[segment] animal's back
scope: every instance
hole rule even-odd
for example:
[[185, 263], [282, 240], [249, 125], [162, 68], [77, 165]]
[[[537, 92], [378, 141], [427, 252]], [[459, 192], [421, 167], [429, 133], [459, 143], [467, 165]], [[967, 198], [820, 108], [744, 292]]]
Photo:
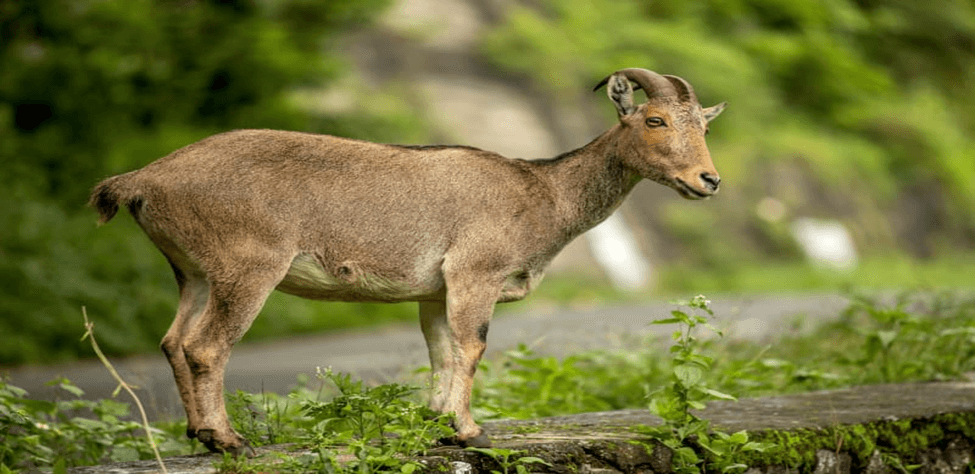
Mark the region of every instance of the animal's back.
[[[97, 187], [92, 200], [99, 209], [111, 207], [111, 202], [125, 203], [153, 241], [188, 254], [191, 260], [200, 260], [203, 254], [223, 252], [214, 246], [263, 246], [306, 256], [333, 272], [346, 270], [344, 262], [355, 262], [366, 271], [392, 280], [430, 283], [430, 272], [450, 245], [471, 235], [469, 229], [477, 229], [478, 239], [524, 231], [526, 227], [514, 225], [512, 219], [543, 219], [550, 213], [546, 209], [547, 199], [534, 199], [546, 190], [520, 162], [475, 149], [460, 147], [406, 147], [371, 143], [323, 135], [267, 130], [242, 130], [216, 135], [178, 150], [136, 171], [108, 179]], [[310, 297], [330, 298], [325, 294], [313, 295], [296, 288], [292, 292]], [[498, 249], [515, 258], [519, 249]], [[546, 226], [527, 226], [532, 231]]]

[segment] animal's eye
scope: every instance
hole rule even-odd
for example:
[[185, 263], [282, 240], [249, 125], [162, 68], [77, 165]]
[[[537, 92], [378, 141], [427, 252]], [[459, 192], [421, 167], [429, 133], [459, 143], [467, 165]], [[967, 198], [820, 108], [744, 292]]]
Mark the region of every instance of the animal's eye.
[[658, 127], [665, 126], [666, 122], [660, 117], [650, 117], [645, 120], [648, 127]]

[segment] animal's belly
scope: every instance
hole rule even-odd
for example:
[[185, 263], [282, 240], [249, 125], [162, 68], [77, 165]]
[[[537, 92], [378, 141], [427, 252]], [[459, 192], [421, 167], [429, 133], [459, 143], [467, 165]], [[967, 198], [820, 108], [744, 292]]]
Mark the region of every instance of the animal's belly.
[[544, 274], [543, 270], [539, 269], [533, 269], [531, 270], [521, 270], [511, 274], [507, 277], [498, 300], [499, 303], [519, 301], [525, 298], [531, 293], [541, 280]]
[[336, 301], [359, 302], [395, 302], [423, 300], [443, 292], [443, 281], [437, 275], [411, 282], [408, 278], [392, 278], [352, 261], [343, 262], [334, 266], [329, 272], [314, 255], [302, 253], [294, 259], [284, 279], [278, 284], [277, 290], [305, 298]]

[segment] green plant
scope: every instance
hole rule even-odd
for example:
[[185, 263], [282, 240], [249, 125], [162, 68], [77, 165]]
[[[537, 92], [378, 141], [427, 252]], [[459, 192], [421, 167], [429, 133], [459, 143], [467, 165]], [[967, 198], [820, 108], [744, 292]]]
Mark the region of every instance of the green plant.
[[88, 339], [92, 348], [96, 355], [118, 384], [113, 394], [115, 396], [123, 389], [130, 395], [137, 407], [141, 420], [141, 426], [145, 433], [145, 437], [163, 474], [168, 474], [167, 470], [153, 436], [145, 410], [139, 398], [135, 393], [129, 384], [125, 382], [108, 359], [101, 350], [94, 335], [94, 324], [89, 321], [86, 308], [82, 306], [81, 310], [84, 321], [85, 333], [81, 340]]
[[[755, 342], [748, 340], [692, 336], [696, 352], [708, 356], [711, 370], [699, 372], [689, 367], [680, 368], [684, 377], [703, 376], [698, 387], [741, 396], [761, 396], [877, 383], [953, 379], [975, 369], [975, 297], [967, 293], [915, 291], [893, 299], [852, 295], [849, 310], [823, 323], [798, 318], [772, 341]], [[562, 358], [535, 354], [524, 346], [482, 362], [475, 388], [475, 415], [480, 418], [523, 418], [646, 406], [647, 387], [668, 386], [676, 376], [673, 362], [660, 355], [667, 350], [657, 338], [650, 338], [633, 351], [589, 351]], [[884, 332], [896, 330], [895, 337], [883, 348]], [[905, 314], [895, 318], [877, 316], [893, 312]], [[538, 395], [547, 392], [544, 402]], [[675, 344], [674, 351], [683, 350]]]
[[212, 464], [218, 473], [235, 474], [246, 474], [262, 472], [266, 466], [251, 462], [246, 456], [236, 456], [230, 453], [223, 453], [219, 459]]
[[477, 452], [491, 457], [500, 466], [501, 470], [492, 470], [491, 474], [509, 474], [513, 467], [515, 473], [520, 474], [525, 474], [529, 472], [528, 465], [533, 464], [542, 464], [549, 467], [553, 467], [550, 463], [540, 458], [532, 456], [521, 456], [526, 451], [500, 448], [484, 448], [468, 447], [467, 450]]
[[748, 433], [744, 430], [731, 434], [718, 431], [700, 435], [697, 440], [698, 444], [710, 454], [707, 464], [708, 470], [719, 472], [741, 472], [748, 469], [748, 465], [740, 462], [740, 456], [751, 453], [762, 453], [777, 446], [773, 443], [750, 441]]
[[[481, 376], [477, 381], [474, 397], [478, 401], [477, 416], [486, 418], [501, 417], [530, 418], [554, 415], [569, 412], [599, 411], [615, 408], [600, 395], [606, 391], [597, 389], [606, 379], [606, 375], [593, 371], [595, 353], [582, 354], [561, 359], [550, 356], [539, 356], [522, 343], [516, 349], [505, 352], [505, 358], [499, 365], [486, 361], [478, 368]], [[515, 404], [509, 403], [512, 397], [520, 402]], [[597, 364], [606, 368], [609, 364]]]
[[[690, 410], [702, 410], [710, 400], [735, 400], [732, 396], [708, 386], [705, 375], [711, 371], [714, 359], [700, 351], [699, 340], [694, 333], [699, 326], [708, 328], [720, 337], [722, 333], [708, 323], [707, 316], [713, 317], [710, 302], [701, 294], [688, 301], [679, 301], [677, 305], [689, 307], [691, 314], [679, 309], [671, 311], [671, 318], [657, 320], [652, 324], [676, 324], [680, 328], [671, 335], [675, 343], [670, 349], [672, 356], [672, 370], [669, 383], [651, 394], [649, 409], [663, 420], [662, 426], [642, 427], [640, 431], [651, 436], [673, 451], [673, 469], [679, 473], [698, 473], [704, 465], [723, 473], [748, 468], [734, 461], [734, 457], [740, 453], [768, 449], [768, 445], [749, 441], [747, 433], [743, 431], [730, 435], [719, 432], [712, 433], [709, 421], [699, 417]], [[708, 456], [702, 456], [694, 445], [704, 448]]]
[[[317, 378], [323, 382], [322, 390], [315, 393], [299, 386], [284, 400], [273, 394], [256, 395], [240, 392], [228, 396], [228, 411], [236, 429], [256, 440], [255, 444], [293, 442], [306, 447], [311, 452], [296, 455], [277, 453], [257, 460], [223, 459], [214, 465], [220, 472], [250, 472], [268, 470], [283, 472], [355, 473], [392, 472], [411, 473], [422, 465], [410, 458], [424, 453], [441, 439], [453, 435], [449, 417], [441, 416], [410, 399], [419, 389], [396, 383], [370, 387], [346, 374], [337, 374], [328, 369], [318, 369]], [[326, 401], [321, 399], [327, 383], [334, 386], [335, 395]]]
[[[64, 378], [52, 381], [50, 385], [58, 386], [68, 399], [57, 401], [45, 401], [30, 399], [26, 391], [0, 379], [0, 466], [15, 470], [31, 471], [59, 466], [69, 467], [110, 462], [154, 458], [152, 446], [142, 432], [144, 427], [138, 422], [125, 420], [129, 414], [129, 405], [109, 399], [91, 401], [82, 399], [83, 391]], [[178, 429], [163, 429], [155, 427], [150, 430], [159, 441], [158, 448], [162, 455], [184, 454], [190, 451], [190, 446]]]
[[339, 393], [329, 401], [306, 400], [301, 402], [301, 412], [309, 420], [310, 426], [304, 438], [315, 447], [344, 446], [354, 455], [357, 472], [372, 472], [387, 470], [411, 471], [417, 467], [415, 462], [409, 460], [404, 457], [423, 453], [441, 439], [452, 435], [453, 431], [449, 426], [449, 417], [441, 416], [423, 405], [407, 399], [419, 390], [415, 387], [397, 384], [388, 384], [370, 388], [365, 387], [362, 381], [355, 381], [347, 374], [337, 374], [327, 369], [318, 371], [318, 377], [335, 385]]
[[[141, 402], [132, 389], [120, 376], [102, 352], [94, 336], [94, 326], [88, 319], [86, 309], [82, 307], [85, 331], [83, 339], [88, 339], [95, 354], [119, 384], [113, 396], [123, 389], [132, 397], [138, 409], [142, 422], [126, 421], [130, 408], [127, 404], [108, 399], [89, 401], [81, 398], [84, 392], [65, 378], [54, 380], [48, 385], [56, 385], [75, 398], [65, 401], [43, 401], [28, 399], [26, 390], [0, 381], [0, 469], [33, 469], [50, 467], [57, 471], [73, 466], [103, 462], [156, 458], [162, 473], [167, 473], [161, 452], [169, 454], [184, 452], [188, 446], [182, 435], [183, 430], [167, 431], [150, 427]], [[158, 446], [155, 438], [163, 440]], [[139, 436], [138, 431], [143, 431], [145, 436]]]
[[649, 349], [642, 351], [596, 350], [584, 352], [562, 358], [538, 355], [523, 343], [516, 348], [503, 353], [502, 357], [482, 361], [475, 384], [473, 398], [477, 403], [472, 409], [479, 419], [504, 418], [531, 418], [564, 414], [631, 408], [642, 405], [646, 395], [647, 382], [661, 380], [666, 368], [656, 351]]
[[[844, 314], [843, 320], [849, 323], [863, 339], [861, 356], [838, 359], [874, 375], [875, 381], [884, 383], [915, 379], [933, 380], [957, 377], [975, 361], [975, 326], [972, 321], [958, 318], [953, 312], [972, 312], [964, 303], [958, 304], [950, 294], [938, 293], [925, 294], [914, 292], [898, 294], [892, 304], [886, 304], [865, 295], [853, 295], [853, 301]], [[925, 308], [928, 314], [919, 313], [916, 308]]]
[[294, 417], [300, 416], [297, 404], [292, 402], [303, 396], [309, 397], [300, 387], [291, 392], [290, 397], [282, 397], [277, 394], [263, 391], [259, 394], [253, 394], [239, 390], [225, 395], [227, 410], [234, 429], [256, 446], [267, 445], [298, 441], [301, 436], [302, 425]]
[[689, 411], [692, 409], [703, 409], [706, 401], [714, 399], [734, 400], [734, 397], [709, 387], [705, 383], [705, 373], [711, 370], [714, 359], [700, 352], [698, 339], [694, 334], [696, 327], [701, 326], [709, 329], [721, 338], [722, 333], [707, 322], [707, 318], [693, 310], [713, 317], [710, 302], [701, 294], [688, 301], [678, 301], [677, 305], [686, 306], [692, 310], [691, 315], [678, 309], [671, 312], [672, 317], [654, 321], [657, 325], [677, 324], [680, 328], [671, 335], [675, 343], [670, 349], [672, 356], [671, 384], [651, 394], [651, 410], [665, 421], [666, 425], [676, 428], [689, 425], [701, 420]]

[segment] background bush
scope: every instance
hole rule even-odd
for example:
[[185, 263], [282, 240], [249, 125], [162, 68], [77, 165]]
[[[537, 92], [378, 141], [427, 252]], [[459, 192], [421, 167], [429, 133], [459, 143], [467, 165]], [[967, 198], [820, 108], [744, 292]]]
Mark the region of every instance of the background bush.
[[[483, 49], [496, 65], [527, 78], [554, 101], [583, 105], [594, 80], [615, 69], [637, 65], [682, 76], [692, 83], [705, 106], [727, 100], [730, 106], [708, 139], [711, 152], [726, 184], [720, 197], [699, 208], [674, 201], [653, 213], [649, 225], [674, 241], [659, 256], [689, 268], [704, 266], [715, 272], [727, 272], [745, 260], [796, 259], [797, 249], [781, 239], [792, 216], [838, 218], [851, 229], [867, 255], [884, 255], [897, 250], [918, 258], [934, 258], [971, 250], [975, 244], [975, 188], [969, 180], [975, 173], [975, 99], [969, 92], [975, 84], [975, 7], [968, 1], [923, 4], [907, 0], [727, 0], [703, 2], [605, 2], [544, 0], [522, 3], [488, 36]], [[783, 202], [788, 217], [780, 222], [764, 222], [756, 213], [756, 204], [766, 196]], [[722, 240], [687, 235], [689, 221], [700, 235], [722, 228]]]
[[[235, 128], [280, 128], [329, 132], [332, 124], [343, 123], [342, 134], [380, 140], [407, 137], [416, 126], [398, 116], [332, 117], [313, 116], [298, 108], [287, 95], [294, 87], [327, 85], [346, 67], [334, 53], [337, 34], [364, 25], [388, 2], [384, 0], [237, 2], [137, 0], [121, 2], [40, 0], [5, 2], [0, 6], [0, 180], [4, 185], [0, 207], [0, 364], [69, 358], [88, 353], [78, 341], [81, 334], [80, 306], [85, 305], [97, 320], [106, 351], [114, 354], [153, 350], [174, 315], [176, 287], [166, 263], [127, 215], [96, 231], [94, 212], [85, 208], [89, 189], [103, 177], [135, 169], [180, 147], [217, 132]], [[265, 333], [285, 332], [323, 326], [321, 318], [331, 318], [332, 325], [354, 325], [357, 321], [398, 316], [403, 308], [348, 305], [311, 313], [305, 303], [276, 296], [259, 324]]]

